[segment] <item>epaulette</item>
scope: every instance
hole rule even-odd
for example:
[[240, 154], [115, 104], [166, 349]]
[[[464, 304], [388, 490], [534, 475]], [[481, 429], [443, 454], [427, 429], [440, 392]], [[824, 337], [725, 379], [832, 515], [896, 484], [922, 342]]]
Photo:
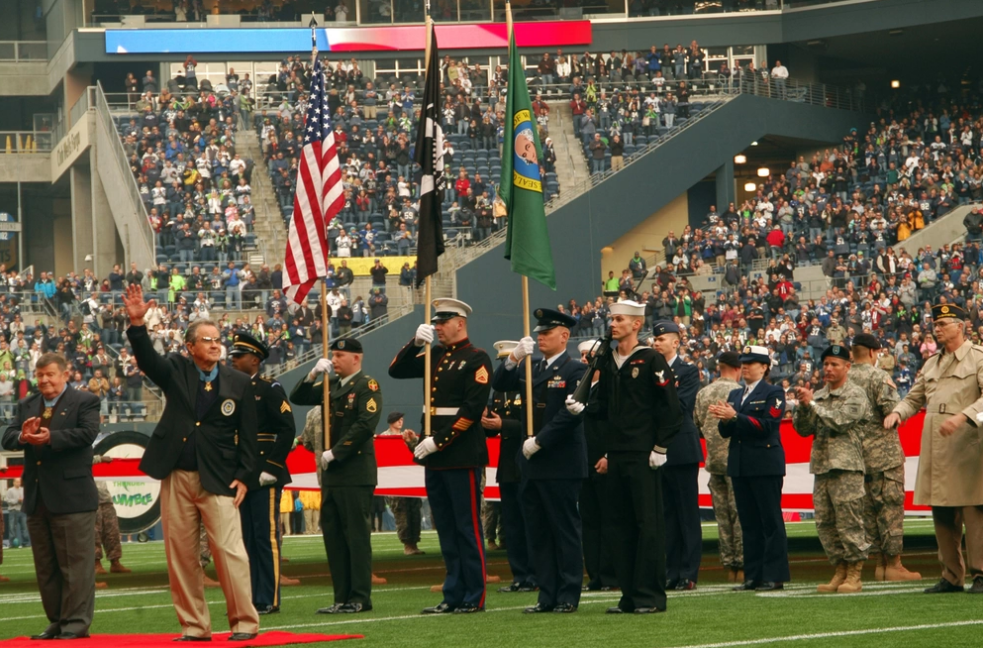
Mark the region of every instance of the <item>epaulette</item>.
[[972, 349], [978, 352], [983, 353], [983, 345], [972, 344]]

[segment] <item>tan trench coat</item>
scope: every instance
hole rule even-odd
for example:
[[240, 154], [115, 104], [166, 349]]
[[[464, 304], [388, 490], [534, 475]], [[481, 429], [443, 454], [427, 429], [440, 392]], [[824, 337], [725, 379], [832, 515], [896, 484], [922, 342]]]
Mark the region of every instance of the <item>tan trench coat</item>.
[[[978, 506], [983, 504], [983, 396], [983, 347], [967, 341], [953, 353], [938, 353], [927, 360], [909, 393], [893, 410], [904, 419], [911, 417], [924, 405], [926, 414], [921, 440], [921, 451], [914, 495], [915, 504], [945, 507]], [[960, 413], [965, 414], [972, 423], [964, 423], [950, 437], [943, 437], [937, 430], [949, 417]]]

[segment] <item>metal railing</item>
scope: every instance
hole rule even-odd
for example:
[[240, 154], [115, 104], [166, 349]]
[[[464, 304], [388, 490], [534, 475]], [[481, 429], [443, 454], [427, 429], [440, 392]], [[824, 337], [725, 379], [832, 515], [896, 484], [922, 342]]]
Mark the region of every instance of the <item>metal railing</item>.
[[0, 41], [0, 62], [9, 62], [46, 61], [48, 56], [48, 45], [46, 41]]
[[152, 255], [156, 254], [156, 236], [150, 224], [146, 209], [135, 178], [131, 169], [107, 100], [101, 84], [97, 84], [95, 91], [95, 100], [97, 119], [108, 132], [109, 136], [115, 143], [112, 147], [112, 151], [102, 151], [102, 153], [110, 156], [121, 174], [125, 185], [125, 190], [130, 196], [132, 203], [139, 211], [134, 215], [138, 224], [139, 236], [143, 237]]
[[0, 131], [0, 154], [24, 154], [49, 153], [52, 149], [54, 137], [54, 133], [49, 131]]

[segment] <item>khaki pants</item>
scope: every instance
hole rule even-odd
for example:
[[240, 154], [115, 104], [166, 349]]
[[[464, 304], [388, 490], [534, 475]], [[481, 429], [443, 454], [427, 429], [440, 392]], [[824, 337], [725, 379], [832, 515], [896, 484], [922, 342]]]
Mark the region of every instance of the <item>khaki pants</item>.
[[[932, 507], [932, 513], [939, 552], [939, 558], [943, 568], [942, 577], [954, 585], [963, 586], [965, 581], [967, 566], [970, 579], [983, 576], [983, 506], [966, 506], [962, 507]], [[961, 550], [964, 524], [966, 529], [966, 562], [964, 562]]]
[[161, 482], [161, 507], [163, 531], [172, 599], [184, 636], [211, 637], [212, 631], [209, 610], [204, 595], [203, 571], [199, 561], [199, 521], [205, 525], [217, 574], [226, 600], [229, 625], [233, 633], [258, 633], [259, 619], [252, 601], [249, 560], [243, 543], [240, 516], [231, 497], [212, 494], [202, 488], [198, 472], [175, 470]]
[[305, 534], [308, 535], [316, 534], [319, 529], [318, 521], [319, 519], [319, 511], [315, 509], [304, 509], [305, 525]]
[[616, 171], [620, 170], [624, 168], [623, 156], [611, 156], [611, 167], [612, 171]]

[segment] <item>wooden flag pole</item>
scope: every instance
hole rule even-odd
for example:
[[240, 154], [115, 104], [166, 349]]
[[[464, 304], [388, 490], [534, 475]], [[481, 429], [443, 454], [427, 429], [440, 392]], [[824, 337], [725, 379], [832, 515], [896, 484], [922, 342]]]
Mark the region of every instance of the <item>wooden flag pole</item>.
[[[427, 343], [424, 348], [424, 423], [423, 436], [428, 437], [432, 436], [431, 419], [432, 367], [431, 344]], [[430, 13], [430, 4], [428, 0], [425, 6], [426, 41], [425, 52], [425, 60], [429, 66], [432, 44], [432, 19]], [[432, 283], [431, 278], [429, 274], [425, 279], [425, 324], [429, 325], [431, 321], [432, 293]], [[434, 71], [428, 69], [425, 73], [430, 74]], [[420, 124], [419, 128], [424, 128], [425, 124]]]
[[[533, 412], [534, 404], [532, 395], [533, 391], [532, 384], [533, 380], [532, 361], [532, 355], [525, 356], [525, 392], [524, 396], [526, 405], [525, 410], [526, 433], [528, 437], [532, 437], [535, 432], [533, 428]], [[529, 284], [528, 277], [523, 275], [521, 280], [522, 290], [523, 320], [523, 337], [531, 337], [530, 322], [531, 316], [529, 302]], [[510, 2], [507, 1], [505, 7], [506, 15], [508, 47], [511, 48], [513, 33], [513, 20]], [[515, 78], [513, 74], [514, 70], [509, 70], [509, 78]], [[509, 88], [508, 92], [513, 92], [515, 88]]]
[[[329, 386], [330, 374], [325, 372], [323, 382], [323, 407], [322, 411], [323, 445], [324, 449], [330, 449], [329, 423], [330, 419], [330, 384]], [[329, 348], [330, 328], [326, 295], [327, 291], [327, 286], [326, 281], [322, 281], [320, 294], [322, 325], [322, 334], [323, 358], [329, 359]], [[320, 463], [320, 457], [316, 458]]]

